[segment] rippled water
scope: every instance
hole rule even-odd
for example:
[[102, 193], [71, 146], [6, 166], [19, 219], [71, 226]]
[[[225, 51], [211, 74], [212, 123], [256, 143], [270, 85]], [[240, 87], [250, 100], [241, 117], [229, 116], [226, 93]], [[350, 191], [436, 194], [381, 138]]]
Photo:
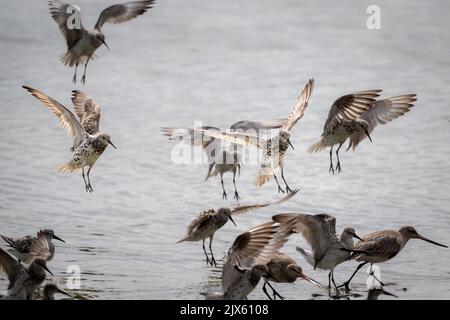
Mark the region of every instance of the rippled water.
[[[315, 77], [315, 91], [305, 116], [295, 127], [292, 140], [296, 148], [286, 156], [286, 173], [292, 186], [301, 186], [301, 194], [291, 201], [276, 208], [263, 209], [236, 219], [238, 226], [226, 225], [215, 237], [215, 254], [222, 257], [237, 235], [283, 211], [325, 212], [337, 216], [337, 230], [353, 225], [360, 234], [412, 224], [426, 236], [443, 243], [450, 244], [449, 169], [450, 112], [448, 101], [450, 34], [450, 22], [444, 13], [450, 9], [450, 4], [442, 1], [376, 1], [381, 8], [382, 30], [370, 32], [366, 27], [366, 11], [369, 1], [242, 1], [160, 0], [150, 12], [127, 24], [104, 26], [110, 51], [102, 47], [88, 69], [86, 86], [76, 86], [92, 95], [103, 108], [101, 129], [111, 134], [118, 150], [108, 148], [92, 172], [94, 194], [86, 194], [80, 175], [65, 176], [55, 173], [55, 166], [68, 160], [71, 143], [53, 114], [20, 87], [25, 84], [41, 90], [69, 106], [72, 71], [60, 64], [58, 58], [65, 50], [64, 42], [48, 12], [46, 1], [1, 1], [0, 22], [0, 101], [3, 109], [0, 115], [0, 233], [15, 236], [34, 233], [40, 228], [52, 228], [68, 243], [58, 244], [56, 257], [48, 265], [63, 282], [68, 265], [79, 265], [82, 272], [82, 287], [78, 294], [86, 298], [204, 299], [201, 293], [220, 291], [220, 271], [205, 266], [200, 243], [172, 244], [184, 234], [186, 226], [199, 210], [232, 204], [221, 200], [220, 181], [203, 182], [206, 165], [176, 165], [170, 162], [172, 144], [158, 132], [160, 126], [192, 126], [195, 119], [225, 128], [239, 119], [269, 119], [287, 116], [307, 78]], [[374, 132], [372, 145], [366, 141], [354, 152], [342, 153], [343, 174], [335, 176], [328, 174], [328, 153], [308, 154], [305, 148], [319, 138], [331, 102], [341, 94], [372, 88], [385, 88], [385, 97], [403, 93], [418, 93], [419, 100], [411, 113]], [[405, 299], [450, 298], [449, 250], [413, 239], [397, 258], [381, 265], [382, 279], [397, 283], [388, 289]], [[278, 198], [273, 182], [259, 190], [250, 184], [257, 168], [246, 164], [237, 183], [244, 203]], [[280, 292], [288, 299], [328, 298], [326, 292], [299, 281], [293, 285], [276, 285]], [[92, 27], [100, 10], [113, 2], [77, 0], [83, 11], [83, 25]], [[304, 241], [294, 236], [283, 249], [295, 258], [311, 276], [326, 284], [327, 272], [313, 271], [295, 252], [295, 245]], [[351, 261], [336, 269], [336, 281], [343, 282], [357, 265]], [[355, 280], [356, 292], [364, 297], [366, 276], [362, 273]], [[251, 299], [264, 297], [258, 287], [251, 295]], [[226, 177], [227, 188], [232, 190], [231, 177]], [[0, 278], [0, 287], [5, 288], [5, 279]]]

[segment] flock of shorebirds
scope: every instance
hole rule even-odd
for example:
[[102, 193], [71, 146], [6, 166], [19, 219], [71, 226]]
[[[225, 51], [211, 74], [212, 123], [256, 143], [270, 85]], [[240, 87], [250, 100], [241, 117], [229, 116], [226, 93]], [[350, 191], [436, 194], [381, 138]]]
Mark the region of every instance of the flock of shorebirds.
[[[262, 289], [269, 299], [283, 298], [270, 283], [293, 283], [299, 278], [321, 287], [320, 283], [305, 274], [293, 258], [280, 251], [291, 235], [298, 232], [307, 242], [312, 249], [296, 248], [307, 263], [316, 268], [329, 271], [328, 289], [338, 294], [351, 290], [349, 283], [361, 267], [390, 260], [398, 254], [410, 239], [420, 239], [442, 247], [448, 247], [421, 236], [412, 226], [405, 226], [397, 230], [387, 230], [375, 232], [359, 237], [352, 227], [345, 228], [339, 236], [336, 232], [336, 218], [327, 214], [282, 213], [273, 216], [271, 220], [242, 233], [237, 237], [229, 250], [223, 269], [222, 283], [224, 299], [246, 299], [263, 277], [264, 281]], [[177, 242], [202, 240], [207, 265], [218, 266], [213, 252], [212, 244], [215, 233], [230, 220], [235, 225], [234, 217], [263, 207], [274, 206], [289, 200], [300, 191], [290, 189], [284, 174], [284, 156], [290, 147], [294, 149], [291, 139], [291, 131], [305, 113], [314, 89], [314, 79], [309, 79], [288, 117], [271, 121], [238, 121], [226, 132], [216, 127], [206, 126], [193, 128], [179, 127], [164, 127], [160, 129], [170, 140], [202, 147], [208, 157], [208, 168], [206, 179], [220, 175], [223, 199], [228, 199], [222, 176], [227, 172], [233, 173], [234, 197], [237, 203], [233, 206], [207, 210], [199, 213], [189, 225], [185, 236]], [[409, 112], [416, 100], [416, 94], [405, 94], [378, 100], [381, 90], [366, 90], [345, 95], [335, 100], [330, 109], [320, 140], [308, 148], [311, 153], [329, 148], [330, 165], [329, 171], [333, 174], [343, 171], [338, 154], [344, 142], [349, 141], [347, 150], [354, 149], [367, 137], [372, 143], [371, 135], [376, 126], [387, 123]], [[114, 146], [109, 135], [99, 130], [101, 107], [87, 94], [78, 90], [72, 91], [73, 112], [56, 100], [41, 92], [28, 86], [23, 87], [54, 113], [73, 140], [71, 160], [57, 168], [60, 173], [72, 173], [80, 169], [86, 191], [93, 192], [90, 176], [91, 169], [109, 145]], [[51, 240], [60, 240], [52, 230], [40, 230], [35, 237], [28, 236], [16, 239], [1, 236], [9, 247], [8, 252], [0, 247], [0, 270], [6, 274], [9, 282], [7, 293], [1, 299], [30, 299], [46, 278], [46, 272], [51, 273], [46, 263], [53, 259], [55, 248]], [[64, 64], [76, 67], [72, 82], [76, 82], [78, 64], [84, 64], [84, 72], [81, 82], [85, 84], [87, 65], [101, 45], [107, 46], [101, 28], [106, 23], [122, 23], [141, 15], [154, 4], [154, 0], [141, 0], [110, 6], [102, 11], [93, 30], [85, 30], [80, 21], [78, 27], [70, 28], [68, 23], [74, 6], [54, 0], [49, 2], [51, 15], [58, 25], [67, 43], [67, 51], [61, 59]], [[287, 193], [282, 199], [265, 203], [245, 205], [238, 204], [240, 197], [236, 185], [236, 175], [240, 173], [242, 162], [240, 148], [254, 146], [262, 152], [261, 166], [252, 184], [260, 188], [274, 177], [279, 193]], [[335, 284], [334, 271], [339, 264], [351, 260], [361, 262], [348, 281], [341, 285]], [[44, 286], [43, 299], [53, 299], [56, 292], [67, 294], [52, 281]], [[333, 162], [333, 149], [336, 145], [336, 166]], [[209, 238], [209, 253], [204, 245]], [[382, 288], [383, 284], [378, 278], [378, 285]], [[225, 148], [225, 142], [232, 145]], [[355, 245], [353, 237], [359, 240]], [[267, 286], [273, 291], [270, 295]]]

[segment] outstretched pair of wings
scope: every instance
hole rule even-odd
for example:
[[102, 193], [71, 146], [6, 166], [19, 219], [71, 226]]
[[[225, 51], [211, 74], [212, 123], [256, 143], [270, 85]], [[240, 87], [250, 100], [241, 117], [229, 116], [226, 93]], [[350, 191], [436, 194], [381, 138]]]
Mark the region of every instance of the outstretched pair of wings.
[[299, 191], [299, 189], [297, 189], [292, 192], [289, 193], [284, 197], [276, 201], [263, 203], [262, 204], [242, 205], [235, 206], [231, 208], [232, 213], [235, 215], [246, 213], [251, 211], [257, 209], [265, 207], [277, 205], [282, 203], [290, 199], [296, 195]]
[[[368, 124], [368, 134], [372, 133], [375, 127], [379, 124], [386, 124], [410, 111], [417, 99], [415, 94], [405, 94], [381, 100], [379, 100], [372, 104], [369, 110], [361, 114], [358, 118], [365, 120]], [[354, 150], [359, 143], [367, 137], [366, 133], [357, 132], [350, 136], [350, 141], [347, 150], [351, 148]]]
[[[207, 136], [231, 142], [238, 145], [247, 146], [255, 146], [261, 149], [265, 148], [267, 144], [267, 139], [264, 138], [255, 134], [234, 132], [226, 132], [214, 130], [194, 129], [194, 130], [202, 133]], [[303, 116], [307, 107], [314, 88], [314, 80], [310, 79], [302, 91], [298, 99], [296, 104], [287, 119], [283, 124], [282, 128], [290, 131], [292, 128]]]
[[[0, 271], [6, 273], [9, 283], [8, 290], [12, 288], [19, 277], [24, 268], [24, 266], [15, 258], [7, 252], [0, 247]], [[39, 235], [34, 239], [31, 245], [29, 253], [26, 256], [23, 261], [26, 264], [30, 264], [36, 259], [41, 259], [47, 261], [51, 255], [48, 242], [46, 238], [43, 234]]]
[[[161, 127], [161, 132], [171, 140], [174, 140], [195, 146], [201, 146], [206, 153], [211, 164], [213, 162], [216, 150], [216, 138], [210, 136], [203, 132], [215, 132], [220, 133], [221, 131], [219, 128], [210, 126], [201, 126], [196, 128], [176, 127]], [[241, 131], [245, 132], [251, 130], [255, 131], [281, 128], [287, 124], [288, 119], [279, 119], [268, 121], [246, 120], [239, 121], [230, 126], [230, 129], [234, 131]], [[220, 150], [222, 146], [218, 146]]]
[[[284, 197], [276, 201], [263, 203], [259, 204], [245, 205], [240, 205], [230, 208], [233, 215], [237, 215], [245, 213], [261, 208], [280, 204], [290, 199], [296, 195], [300, 191], [297, 189], [290, 193]], [[202, 212], [194, 219], [192, 221], [187, 228], [186, 237], [192, 234], [193, 231], [197, 228], [202, 228], [203, 225], [207, 225], [216, 213], [216, 209], [210, 209]]]
[[367, 90], [345, 95], [335, 100], [330, 109], [327, 120], [325, 122], [323, 134], [326, 135], [330, 133], [334, 130], [336, 126], [343, 122], [352, 121], [356, 120], [361, 114], [368, 111], [376, 100], [382, 90]]
[[287, 213], [273, 216], [273, 220], [280, 223], [291, 221], [295, 224], [295, 231], [301, 233], [304, 238], [308, 243], [311, 246], [312, 252], [315, 262], [319, 261], [326, 251], [339, 240], [336, 235], [336, 228], [335, 230], [336, 221], [335, 217], [325, 214], [312, 215], [308, 214]]
[[[415, 94], [405, 94], [381, 100], [376, 100], [382, 90], [367, 90], [345, 95], [337, 99], [332, 105], [325, 123], [323, 134], [325, 135], [333, 132], [336, 126], [343, 122], [350, 122], [359, 119], [365, 120], [368, 124], [368, 133], [370, 134], [378, 124], [385, 124], [407, 113], [414, 104], [417, 99]], [[349, 147], [355, 148], [367, 135], [363, 132], [357, 132], [350, 137]]]
[[84, 139], [87, 133], [94, 133], [98, 132], [100, 116], [100, 108], [85, 94], [79, 91], [73, 91], [72, 96], [72, 100], [75, 106], [75, 110], [81, 121], [84, 119], [91, 119], [86, 130], [73, 113], [67, 108], [57, 101], [43, 93], [37, 90], [27, 86], [22, 87], [33, 95], [33, 96], [39, 100], [55, 114], [59, 119], [61, 124], [66, 130], [70, 137], [73, 139], [74, 147], [77, 147]]
[[[82, 38], [86, 31], [82, 25], [79, 9], [75, 6], [64, 3], [58, 0], [50, 0], [49, 3], [50, 12], [53, 18], [58, 25], [61, 32], [66, 40], [67, 45], [69, 50]], [[143, 0], [141, 1], [135, 1], [109, 6], [100, 13], [95, 28], [100, 31], [102, 26], [107, 22], [116, 24], [126, 22], [144, 13], [151, 8], [155, 0]], [[75, 24], [73, 28], [68, 28], [68, 22], [72, 19], [79, 19], [79, 25]]]
[[224, 266], [222, 284], [225, 293], [235, 280], [236, 268], [247, 270], [251, 269], [254, 265], [267, 264], [279, 251], [292, 233], [294, 224], [289, 222], [281, 224], [271, 221], [251, 229], [237, 237], [230, 249], [227, 260]]

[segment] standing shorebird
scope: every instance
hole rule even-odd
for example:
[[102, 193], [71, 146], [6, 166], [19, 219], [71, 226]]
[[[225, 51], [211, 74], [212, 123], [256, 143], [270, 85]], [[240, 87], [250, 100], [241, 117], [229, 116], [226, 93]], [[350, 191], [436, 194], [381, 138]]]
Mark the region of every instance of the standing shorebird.
[[299, 247], [296, 248], [308, 263], [316, 269], [317, 268], [324, 270], [330, 270], [328, 277], [328, 285], [331, 290], [331, 281], [338, 292], [334, 277], [334, 270], [336, 266], [349, 259], [350, 255], [350, 250], [354, 250], [354, 243], [353, 238], [361, 239], [356, 233], [353, 228], [345, 228], [342, 232], [340, 236], [336, 234], [336, 221], [335, 217], [325, 214], [310, 215], [308, 214], [282, 214], [274, 216], [274, 221], [283, 222], [290, 220], [296, 220], [295, 231], [301, 233], [311, 247], [312, 252]]
[[[212, 249], [212, 243], [215, 232], [224, 226], [230, 219], [234, 225], [236, 225], [232, 217], [233, 216], [248, 212], [256, 209], [279, 204], [293, 197], [298, 191], [297, 189], [283, 198], [277, 201], [260, 204], [234, 206], [230, 208], [221, 208], [217, 210], [213, 209], [201, 212], [189, 225], [185, 236], [176, 243], [187, 241], [196, 241], [203, 240], [203, 250], [206, 257], [206, 263], [216, 267], [216, 261]], [[209, 248], [211, 257], [210, 259], [205, 247], [205, 240], [209, 237]]]
[[253, 182], [256, 186], [260, 187], [266, 183], [273, 176], [278, 186], [278, 192], [285, 192], [279, 183], [275, 172], [279, 168], [281, 172], [281, 176], [285, 184], [286, 192], [292, 191], [288, 185], [284, 176], [284, 156], [290, 146], [294, 149], [290, 140], [291, 134], [291, 130], [298, 120], [302, 118], [306, 109], [314, 87], [314, 80], [310, 79], [301, 93], [296, 104], [293, 109], [286, 122], [275, 137], [267, 139], [257, 135], [246, 133], [225, 132], [196, 129], [208, 136], [219, 139], [229, 141], [236, 144], [246, 146], [255, 146], [263, 150], [263, 160], [258, 174]]
[[[262, 290], [267, 296], [270, 300], [275, 300], [277, 296], [281, 299], [284, 300], [284, 299], [273, 287], [269, 282], [270, 281], [278, 283], [291, 283], [295, 282], [298, 278], [303, 279], [311, 283], [321, 287], [321, 284], [315, 280], [304, 274], [302, 268], [288, 255], [284, 253], [278, 252], [267, 264], [268, 270], [267, 274], [264, 278], [264, 284]], [[272, 289], [273, 293], [273, 298], [267, 293], [266, 284]]]
[[[372, 265], [375, 263], [381, 263], [389, 260], [395, 257], [404, 247], [410, 239], [420, 239], [426, 241], [435, 245], [447, 248], [448, 246], [438, 243], [422, 236], [411, 226], [404, 226], [397, 231], [393, 230], [387, 230], [370, 233], [362, 237], [362, 240], [357, 243], [354, 248], [355, 250], [368, 252], [366, 253], [353, 253], [350, 258], [360, 262], [362, 261], [350, 278], [343, 285], [347, 291], [350, 290], [349, 285], [351, 280], [362, 267], [368, 263]], [[380, 281], [379, 281], [381, 286], [385, 285]]]
[[26, 265], [23, 265], [7, 252], [0, 248], [0, 271], [6, 273], [9, 282], [7, 294], [1, 298], [7, 300], [31, 300], [34, 292], [46, 278], [45, 270], [53, 276], [53, 275], [47, 267], [46, 262], [50, 253], [38, 243], [34, 242], [35, 244], [32, 249], [32, 253], [26, 261]]
[[103, 44], [109, 49], [105, 41], [105, 36], [101, 30], [102, 26], [107, 22], [116, 24], [128, 21], [146, 12], [153, 4], [155, 0], [150, 0], [134, 1], [110, 6], [103, 10], [100, 14], [93, 30], [85, 30], [81, 22], [81, 14], [80, 10], [77, 6], [64, 3], [58, 0], [49, 0], [50, 12], [66, 41], [67, 47], [67, 51], [61, 58], [61, 62], [65, 65], [72, 67], [75, 65], [75, 73], [72, 81], [76, 84], [77, 69], [79, 64], [84, 64], [84, 72], [81, 83], [85, 84], [87, 66], [90, 60], [94, 58], [95, 51]]
[[229, 251], [227, 260], [223, 268], [222, 280], [223, 296], [224, 300], [244, 300], [250, 294], [257, 285], [261, 277], [268, 276], [269, 269], [267, 264], [279, 251], [292, 233], [293, 226], [290, 222], [279, 224], [271, 221], [251, 229], [237, 237]]
[[[330, 147], [330, 166], [329, 171], [333, 173], [342, 171], [339, 156], [339, 150], [348, 138], [349, 144], [347, 151], [352, 147], [353, 151], [359, 143], [367, 137], [372, 142], [370, 135], [378, 124], [385, 124], [395, 119], [408, 112], [416, 99], [416, 94], [406, 94], [376, 101], [381, 90], [367, 90], [343, 96], [336, 100], [331, 107], [320, 141], [310, 146], [308, 152], [316, 152]], [[337, 164], [334, 169], [332, 156], [333, 146], [337, 144], [339, 145], [336, 151]]]
[[52, 260], [55, 252], [55, 247], [52, 241], [54, 239], [62, 242], [66, 242], [64, 240], [55, 235], [54, 231], [46, 229], [47, 230], [41, 230], [38, 232], [36, 237], [28, 236], [23, 237], [19, 238], [13, 238], [1, 235], [0, 235], [7, 244], [12, 248], [10, 253], [17, 257], [19, 260], [23, 260], [30, 252], [34, 240], [35, 241], [42, 241], [41, 238], [45, 238], [48, 244], [48, 248], [50, 255], [48, 258], [48, 261]]
[[[112, 142], [110, 136], [105, 133], [97, 132], [93, 134], [88, 133], [72, 112], [61, 104], [52, 98], [39, 91], [29, 87], [22, 86], [46, 106], [59, 118], [62, 125], [73, 139], [73, 145], [71, 149], [73, 153], [72, 159], [68, 163], [61, 165], [57, 168], [58, 172], [67, 173], [72, 173], [78, 169], [82, 169], [82, 175], [87, 193], [93, 191], [90, 180], [90, 171], [97, 160], [105, 150], [109, 144], [116, 148]], [[91, 119], [86, 118], [85, 125], [89, 125], [93, 122], [98, 131], [98, 121], [100, 117], [98, 112], [97, 122]], [[74, 102], [79, 102], [80, 92], [74, 90], [73, 97]], [[80, 115], [82, 111], [81, 105], [76, 105], [76, 112]], [[88, 167], [87, 174], [87, 182], [85, 174], [85, 167]], [[85, 111], [86, 115], [89, 112]]]
[[72, 297], [68, 293], [60, 289], [56, 284], [51, 282], [46, 284], [43, 289], [43, 295], [42, 300], [55, 300], [55, 295], [56, 293], [60, 293], [67, 296]]
[[[233, 172], [234, 198], [237, 202], [240, 197], [236, 185], [236, 172], [239, 176], [241, 167], [241, 156], [239, 151], [235, 148], [229, 149], [225, 149], [219, 141], [211, 137], [205, 138], [203, 134], [196, 131], [196, 129], [205, 130], [220, 131], [220, 128], [209, 126], [201, 126], [197, 128], [167, 127], [162, 127], [161, 130], [164, 135], [168, 136], [170, 140], [174, 140], [196, 146], [201, 146], [207, 157], [209, 166], [205, 181], [214, 176], [220, 175], [222, 188], [223, 189], [222, 198], [227, 200], [227, 195], [224, 184], [223, 177], [224, 173], [229, 172]], [[280, 128], [286, 123], [287, 119], [281, 119], [270, 121], [252, 121], [248, 120], [238, 121], [229, 128], [234, 131], [261, 130], [267, 130]]]

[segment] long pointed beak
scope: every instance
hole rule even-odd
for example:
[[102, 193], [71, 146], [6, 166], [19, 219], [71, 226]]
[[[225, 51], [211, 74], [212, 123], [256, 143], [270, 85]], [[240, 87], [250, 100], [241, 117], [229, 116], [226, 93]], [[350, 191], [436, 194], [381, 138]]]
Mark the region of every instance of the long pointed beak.
[[54, 274], [49, 270], [47, 266], [43, 266], [43, 267], [50, 275], [54, 276]]
[[232, 223], [237, 227], [236, 223], [234, 221], [231, 216], [229, 218]]
[[53, 238], [60, 241], [65, 243], [65, 241], [64, 240], [60, 238], [55, 235], [54, 234]]
[[365, 133], [372, 144], [372, 140], [370, 136], [368, 131], [366, 130], [365, 129]]
[[364, 240], [355, 233], [353, 234], [352, 235], [352, 236], [358, 239], [363, 242], [366, 242]]
[[57, 287], [57, 292], [58, 292], [67, 296], [71, 297], [72, 296], [68, 293], [58, 288]]
[[420, 235], [418, 235], [418, 239], [420, 239], [433, 244], [439, 246], [443, 247], [448, 248], [448, 246], [441, 244], [429, 239], [424, 237]]
[[294, 151], [295, 149], [292, 144], [289, 138], [287, 141], [290, 146]]
[[110, 49], [106, 42], [103, 40], [103, 43], [107, 48], [109, 51]]
[[107, 142], [114, 147], [116, 149], [117, 149], [115, 145], [110, 141]]
[[303, 279], [319, 287], [323, 287], [322, 284], [321, 284], [317, 281], [311, 278], [303, 273], [302, 274], [301, 272], [300, 277]]

